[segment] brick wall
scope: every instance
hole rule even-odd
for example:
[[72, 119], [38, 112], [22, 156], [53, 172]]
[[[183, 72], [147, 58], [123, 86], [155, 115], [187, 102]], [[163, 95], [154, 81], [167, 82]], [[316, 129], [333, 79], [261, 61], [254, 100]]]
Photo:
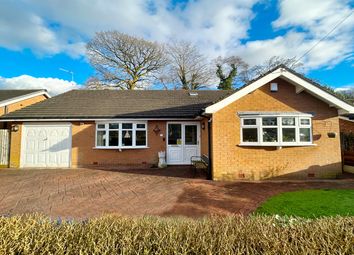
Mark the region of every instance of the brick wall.
[[[8, 113], [11, 112], [21, 109], [28, 106], [42, 101], [46, 99], [47, 99], [44, 95], [40, 95], [24, 100], [23, 100], [19, 102], [8, 105], [7, 104], [7, 109]], [[5, 107], [0, 107], [0, 116], [4, 114], [5, 114]]]
[[[19, 125], [19, 130], [16, 132], [11, 132], [10, 137], [10, 150], [9, 167], [13, 168], [17, 168], [20, 167], [21, 146], [21, 141], [22, 127], [21, 123], [15, 123]], [[10, 125], [12, 124], [10, 123], [9, 123]]]
[[[341, 159], [339, 129], [339, 121], [337, 110], [328, 106], [328, 105], [305, 92], [298, 94], [295, 93], [295, 87], [283, 80], [279, 79], [272, 82], [278, 82], [279, 91], [274, 93], [269, 91], [269, 83], [238, 100], [226, 107], [213, 114], [213, 128], [212, 132], [213, 140], [213, 176], [215, 180], [258, 179], [264, 179], [273, 177], [294, 178], [308, 178], [308, 176], [313, 176], [319, 178], [334, 177], [341, 172]], [[315, 114], [313, 121], [313, 142], [318, 146], [304, 147], [284, 147], [280, 150], [275, 147], [242, 147], [238, 146], [240, 142], [240, 120], [236, 113], [240, 111], [284, 111], [311, 112]], [[328, 138], [327, 132], [336, 132], [338, 135], [334, 138]]]
[[[148, 121], [148, 149], [125, 149], [121, 151], [114, 149], [115, 150], [105, 149], [94, 149], [95, 145], [95, 122], [85, 122], [80, 124], [79, 122], [73, 122], [72, 129], [72, 167], [99, 165], [113, 166], [116, 165], [136, 165], [147, 166], [158, 163], [158, 151], [166, 151], [166, 143], [165, 139], [166, 133], [166, 121]], [[153, 131], [156, 126], [157, 125], [161, 131], [158, 135]], [[163, 133], [163, 137], [159, 136]]]
[[[148, 148], [144, 149], [124, 149], [120, 151], [116, 149], [95, 149], [95, 130], [96, 126], [94, 122], [72, 122], [72, 149], [71, 160], [73, 168], [78, 167], [103, 166], [113, 167], [120, 166], [131, 165], [144, 167], [148, 167], [158, 163], [158, 151], [166, 151], [166, 121], [148, 121]], [[10, 166], [16, 168], [20, 166], [21, 144], [21, 135], [22, 125], [19, 123], [20, 130], [16, 132], [12, 132], [11, 137]], [[202, 153], [207, 154], [207, 122], [206, 124], [206, 129], [201, 131], [202, 138], [201, 145]], [[157, 125], [161, 131], [157, 134], [153, 131]]]

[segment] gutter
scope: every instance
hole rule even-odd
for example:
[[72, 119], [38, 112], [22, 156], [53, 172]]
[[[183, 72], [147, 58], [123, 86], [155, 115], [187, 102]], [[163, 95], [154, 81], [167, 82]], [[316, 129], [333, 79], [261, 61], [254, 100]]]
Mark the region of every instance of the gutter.
[[207, 114], [204, 112], [200, 115], [208, 119], [208, 155], [209, 161], [208, 165], [207, 178], [209, 180], [213, 180], [213, 170], [212, 163], [213, 159], [212, 150], [212, 138], [211, 134], [212, 124], [212, 116], [211, 114]]
[[212, 118], [208, 118], [208, 153], [209, 157], [208, 170], [207, 179], [209, 180], [213, 180], [213, 175], [212, 158], [213, 160], [212, 149], [211, 133], [212, 123]]

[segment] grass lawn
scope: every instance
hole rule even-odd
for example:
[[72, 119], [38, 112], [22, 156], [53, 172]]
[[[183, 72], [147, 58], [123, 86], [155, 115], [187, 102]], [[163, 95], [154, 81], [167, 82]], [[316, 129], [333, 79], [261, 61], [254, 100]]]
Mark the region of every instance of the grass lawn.
[[292, 216], [296, 216], [308, 218], [315, 218], [323, 216], [333, 216], [337, 215], [346, 216], [354, 216], [354, 190], [336, 189], [321, 189], [317, 190], [306, 190], [291, 192], [286, 192], [272, 197], [260, 206], [255, 212], [255, 214], [263, 214], [270, 215], [274, 214]]

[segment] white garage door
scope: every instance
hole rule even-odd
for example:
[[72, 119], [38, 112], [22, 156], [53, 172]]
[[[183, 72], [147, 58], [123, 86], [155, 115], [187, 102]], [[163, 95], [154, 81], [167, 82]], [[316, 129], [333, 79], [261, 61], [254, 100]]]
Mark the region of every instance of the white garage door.
[[24, 124], [22, 132], [21, 164], [22, 167], [70, 167], [71, 139], [71, 124]]

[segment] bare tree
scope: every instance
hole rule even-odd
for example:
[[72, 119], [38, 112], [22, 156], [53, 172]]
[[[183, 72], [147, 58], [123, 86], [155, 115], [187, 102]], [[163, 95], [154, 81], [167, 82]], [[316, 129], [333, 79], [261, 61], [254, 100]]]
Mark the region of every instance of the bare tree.
[[115, 88], [111, 86], [107, 86], [95, 76], [91, 76], [93, 77], [90, 77], [86, 80], [85, 85], [88, 89], [113, 89]]
[[167, 72], [160, 81], [164, 84], [170, 84], [174, 89], [179, 88], [189, 90], [195, 90], [203, 88], [209, 85], [214, 75], [214, 73], [209, 62], [207, 60], [200, 52], [197, 46], [189, 42], [181, 41], [171, 43], [167, 47], [167, 52], [169, 60], [169, 66], [166, 72]]
[[[122, 89], [138, 89], [143, 88], [152, 81], [156, 75], [167, 63], [163, 46], [155, 42], [151, 42], [143, 39], [131, 36], [115, 31], [98, 32], [93, 39], [87, 44], [87, 54], [91, 64], [95, 69], [103, 87], [112, 87]], [[96, 82], [95, 85], [100, 84]]]
[[299, 63], [296, 57], [288, 58], [286, 58], [278, 56], [273, 56], [259, 65], [256, 65], [250, 70], [253, 74], [253, 76], [257, 76], [261, 75], [282, 64], [291, 69], [295, 70], [302, 66], [303, 65], [300, 61]]

